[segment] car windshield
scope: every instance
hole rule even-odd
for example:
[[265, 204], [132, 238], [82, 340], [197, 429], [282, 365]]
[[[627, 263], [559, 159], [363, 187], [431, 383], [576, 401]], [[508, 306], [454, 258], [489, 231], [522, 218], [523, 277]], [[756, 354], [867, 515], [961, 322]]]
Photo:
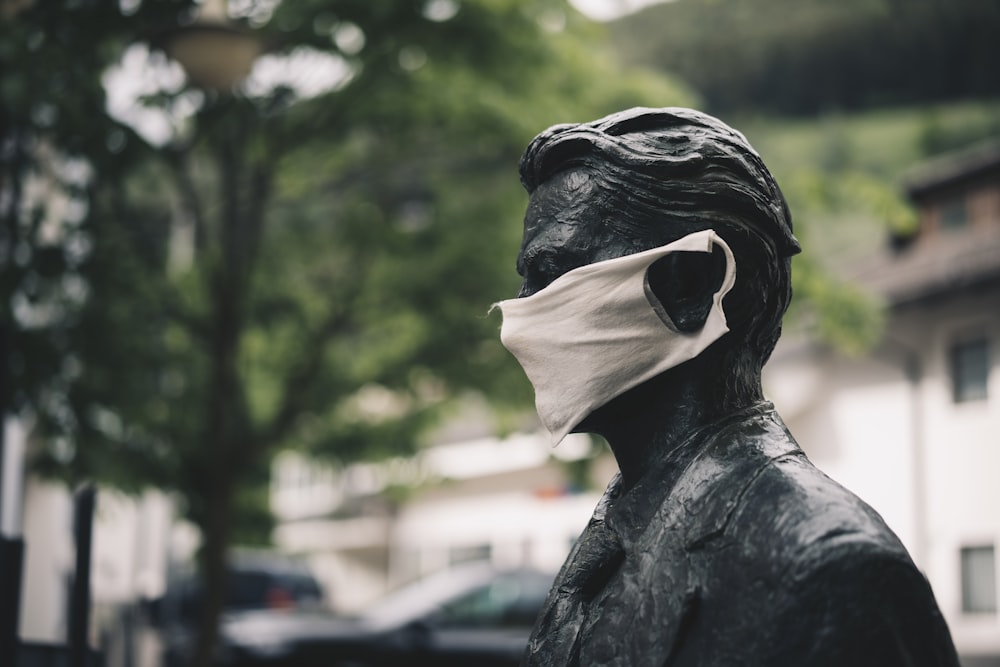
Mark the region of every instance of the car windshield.
[[390, 594], [361, 614], [358, 619], [375, 629], [385, 629], [420, 621], [451, 627], [473, 627], [531, 625], [553, 579], [550, 575], [532, 571], [500, 572], [486, 563], [445, 571], [415, 582]]
[[439, 609], [448, 602], [475, 588], [487, 585], [495, 575], [493, 567], [483, 565], [445, 571], [414, 582], [391, 593], [359, 615], [361, 621], [374, 627], [379, 628], [405, 624], [423, 617]]

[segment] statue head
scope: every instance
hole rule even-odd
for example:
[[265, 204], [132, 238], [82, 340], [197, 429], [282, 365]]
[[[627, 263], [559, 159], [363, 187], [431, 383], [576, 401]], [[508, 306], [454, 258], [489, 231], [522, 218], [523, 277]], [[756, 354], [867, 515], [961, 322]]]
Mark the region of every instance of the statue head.
[[[581, 266], [663, 246], [696, 231], [712, 229], [727, 242], [735, 257], [737, 282], [722, 303], [731, 330], [707, 350], [717, 361], [716, 394], [723, 407], [743, 405], [760, 397], [760, 373], [780, 334], [781, 320], [791, 298], [790, 257], [801, 250], [792, 232], [790, 212], [774, 179], [744, 136], [715, 118], [693, 110], [677, 108], [651, 109], [635, 108], [588, 123], [557, 125], [539, 134], [529, 145], [520, 162], [521, 179], [530, 196], [522, 247], [518, 257], [518, 272], [524, 277], [521, 296], [533, 294], [564, 273]], [[708, 308], [706, 300], [719, 287], [725, 267], [718, 254], [676, 253], [651, 266], [648, 277], [651, 286], [681, 330], [699, 327], [699, 315]]]

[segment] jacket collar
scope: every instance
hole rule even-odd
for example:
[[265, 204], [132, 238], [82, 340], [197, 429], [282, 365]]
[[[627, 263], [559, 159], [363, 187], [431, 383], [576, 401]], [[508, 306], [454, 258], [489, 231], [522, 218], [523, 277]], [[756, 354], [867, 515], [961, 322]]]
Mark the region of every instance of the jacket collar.
[[[615, 476], [595, 511], [594, 520], [603, 520], [627, 553], [651, 525], [667, 522], [680, 527], [688, 548], [695, 548], [723, 530], [745, 489], [761, 470], [777, 457], [801, 452], [770, 402], [761, 402], [698, 429], [670, 454], [647, 471], [631, 490], [622, 494], [620, 474]], [[663, 516], [654, 522], [653, 515], [662, 514], [667, 506], [684, 516]], [[664, 503], [671, 496], [677, 498], [673, 503]]]

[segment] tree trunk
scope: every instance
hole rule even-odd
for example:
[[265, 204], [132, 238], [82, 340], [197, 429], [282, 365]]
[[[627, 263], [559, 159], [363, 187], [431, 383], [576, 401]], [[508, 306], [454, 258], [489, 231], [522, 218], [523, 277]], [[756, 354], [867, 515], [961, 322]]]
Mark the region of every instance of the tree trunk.
[[200, 562], [201, 589], [203, 596], [200, 612], [198, 639], [195, 667], [211, 667], [218, 638], [218, 620], [223, 608], [227, 582], [227, 550], [230, 537], [235, 493], [243, 470], [240, 433], [244, 432], [240, 420], [237, 354], [241, 332], [241, 323], [237, 283], [231, 265], [224, 265], [216, 276], [213, 293], [215, 301], [215, 319], [212, 344], [212, 387], [203, 447], [205, 465], [199, 470], [198, 494], [204, 503], [199, 526], [203, 540]]
[[224, 605], [228, 580], [227, 555], [235, 486], [232, 471], [224, 466], [214, 472], [219, 473], [210, 490], [206, 490], [207, 503], [205, 521], [201, 528], [203, 540], [200, 562], [201, 567], [199, 575], [203, 595], [198, 622], [198, 640], [194, 666], [199, 667], [210, 667], [214, 661], [215, 648], [219, 638], [219, 619]]
[[245, 163], [243, 156], [246, 119], [241, 116], [237, 107], [231, 106], [232, 122], [222, 129], [215, 156], [219, 179], [220, 216], [218, 230], [219, 262], [209, 273], [208, 289], [212, 302], [211, 350], [212, 368], [211, 389], [203, 447], [207, 465], [200, 472], [200, 494], [204, 501], [202, 524], [201, 582], [204, 596], [200, 613], [195, 667], [211, 667], [219, 635], [219, 617], [224, 608], [228, 574], [227, 552], [230, 538], [236, 493], [243, 475], [255, 457], [256, 449], [251, 442], [238, 365], [239, 348], [245, 325], [245, 307], [255, 248], [259, 243], [260, 224], [244, 224], [249, 217], [253, 222], [264, 214], [254, 208], [248, 216], [241, 205], [241, 195], [262, 208], [267, 195], [266, 187], [259, 192], [241, 192]]

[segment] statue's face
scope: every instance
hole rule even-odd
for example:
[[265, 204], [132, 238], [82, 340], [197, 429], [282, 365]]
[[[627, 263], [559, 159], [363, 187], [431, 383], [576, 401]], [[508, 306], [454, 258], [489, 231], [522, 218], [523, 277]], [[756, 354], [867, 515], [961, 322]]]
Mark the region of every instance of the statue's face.
[[518, 273], [524, 278], [519, 296], [531, 296], [565, 273], [581, 266], [627, 254], [635, 244], [606, 223], [600, 194], [589, 174], [584, 169], [574, 169], [557, 173], [537, 187], [530, 199], [524, 220], [523, 240], [517, 263]]

